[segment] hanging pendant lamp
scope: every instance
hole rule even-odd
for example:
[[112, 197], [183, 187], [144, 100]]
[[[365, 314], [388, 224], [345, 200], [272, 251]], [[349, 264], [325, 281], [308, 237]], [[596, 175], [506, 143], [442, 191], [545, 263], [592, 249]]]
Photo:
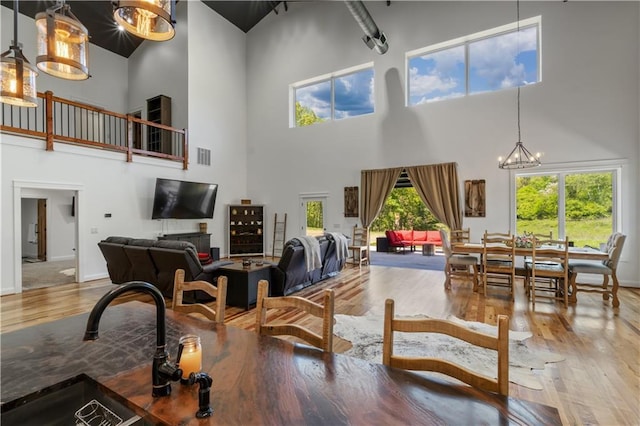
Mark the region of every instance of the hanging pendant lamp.
[[128, 32], [142, 38], [157, 41], [164, 41], [172, 39], [175, 34], [175, 0], [149, 0], [127, 1], [114, 1], [114, 20]]
[[[1, 58], [0, 78], [1, 84], [0, 102], [23, 107], [37, 107], [36, 75], [38, 74], [36, 68], [32, 66], [24, 56], [18, 39], [18, 0], [14, 0], [14, 39], [8, 51], [2, 53]], [[13, 52], [13, 57], [9, 56]]]
[[71, 80], [84, 80], [89, 78], [88, 60], [89, 42], [89, 35], [87, 29], [75, 16], [64, 0], [58, 0], [57, 4], [40, 13], [35, 16], [37, 31], [37, 43], [38, 55], [36, 61], [37, 67], [45, 73], [61, 78]]
[[[498, 167], [502, 169], [519, 169], [537, 167], [541, 165], [540, 158], [540, 153], [533, 155], [525, 147], [521, 139], [520, 110], [520, 83], [518, 80], [517, 95], [517, 117], [518, 139], [514, 148], [506, 158], [500, 157], [498, 159]], [[517, 0], [517, 36], [519, 41], [520, 29], [520, 25], [519, 0]], [[518, 41], [517, 51], [519, 54], [520, 48], [519, 43]]]

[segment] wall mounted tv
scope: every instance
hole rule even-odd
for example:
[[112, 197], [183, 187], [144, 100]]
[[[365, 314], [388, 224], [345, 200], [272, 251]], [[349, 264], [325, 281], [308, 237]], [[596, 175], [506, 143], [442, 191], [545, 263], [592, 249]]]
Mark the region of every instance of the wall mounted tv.
[[152, 214], [152, 219], [166, 219], [170, 218], [179, 219], [201, 219], [213, 217], [218, 185], [214, 184], [182, 181], [169, 179], [157, 178], [156, 180], [154, 200]]

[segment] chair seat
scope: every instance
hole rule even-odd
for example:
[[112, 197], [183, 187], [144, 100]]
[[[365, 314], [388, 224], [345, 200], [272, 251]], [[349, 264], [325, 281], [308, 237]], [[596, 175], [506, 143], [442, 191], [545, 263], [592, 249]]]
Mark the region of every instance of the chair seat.
[[585, 262], [583, 263], [571, 263], [569, 266], [569, 270], [573, 273], [582, 273], [603, 274], [608, 275], [612, 273], [612, 270], [608, 267], [598, 262], [589, 263]]
[[488, 265], [496, 267], [502, 267], [511, 268], [512, 262], [510, 261], [492, 260], [488, 260], [486, 261], [487, 265]]
[[449, 264], [454, 265], [474, 265], [478, 263], [478, 261], [477, 257], [470, 255], [456, 255], [449, 256], [448, 260]]
[[[562, 273], [564, 270], [563, 266], [557, 263], [549, 262], [536, 262], [536, 270], [540, 270], [545, 271]], [[532, 261], [525, 261], [525, 265], [527, 269], [532, 269]]]

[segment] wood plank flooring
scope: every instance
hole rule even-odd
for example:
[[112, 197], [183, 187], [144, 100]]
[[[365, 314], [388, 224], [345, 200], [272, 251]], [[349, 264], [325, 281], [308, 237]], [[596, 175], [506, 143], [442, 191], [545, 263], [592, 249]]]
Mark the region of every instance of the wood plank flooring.
[[[397, 315], [422, 314], [443, 318], [451, 314], [467, 321], [479, 321], [494, 325], [499, 314], [510, 316], [510, 330], [532, 331], [533, 337], [527, 340], [528, 347], [560, 353], [565, 356], [565, 361], [547, 365], [544, 371], [535, 371], [545, 388], [539, 392], [510, 383], [510, 396], [557, 407], [565, 425], [627, 425], [640, 424], [640, 290], [622, 288], [619, 293], [622, 306], [616, 310], [599, 295], [579, 293], [578, 304], [565, 309], [562, 304], [551, 301], [539, 301], [534, 312], [527, 300], [522, 286], [518, 284], [515, 302], [511, 302], [506, 294], [490, 293], [488, 297], [472, 292], [470, 284], [454, 280], [450, 291], [443, 289], [444, 275], [441, 271], [405, 269], [373, 266], [361, 268], [349, 266], [336, 277], [301, 291], [299, 295], [320, 301], [323, 288], [333, 288], [336, 293], [335, 313], [339, 314], [362, 315], [369, 313], [382, 314], [386, 297], [395, 299]], [[108, 279], [79, 284], [68, 284], [0, 297], [0, 332], [4, 333], [71, 315], [89, 311], [98, 299], [113, 286]], [[245, 311], [239, 308], [227, 307], [226, 324], [254, 330], [255, 310]], [[280, 317], [319, 327], [320, 321], [283, 312]], [[123, 303], [131, 299], [150, 300], [147, 296], [131, 294], [118, 298], [114, 303]], [[334, 341], [336, 353], [350, 348], [350, 343], [338, 338]]]

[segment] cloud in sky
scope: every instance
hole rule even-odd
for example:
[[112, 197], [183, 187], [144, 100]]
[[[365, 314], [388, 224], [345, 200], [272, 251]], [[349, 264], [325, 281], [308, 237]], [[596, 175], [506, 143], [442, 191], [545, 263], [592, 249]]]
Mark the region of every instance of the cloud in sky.
[[296, 102], [299, 102], [303, 106], [309, 108], [314, 111], [317, 116], [324, 119], [331, 119], [331, 81], [324, 81], [322, 82], [296, 89]]
[[464, 46], [457, 46], [452, 48], [435, 52], [419, 57], [411, 58], [409, 63], [410, 104], [416, 104], [431, 100], [434, 98], [451, 97], [455, 97], [464, 95], [464, 77], [465, 71]]

